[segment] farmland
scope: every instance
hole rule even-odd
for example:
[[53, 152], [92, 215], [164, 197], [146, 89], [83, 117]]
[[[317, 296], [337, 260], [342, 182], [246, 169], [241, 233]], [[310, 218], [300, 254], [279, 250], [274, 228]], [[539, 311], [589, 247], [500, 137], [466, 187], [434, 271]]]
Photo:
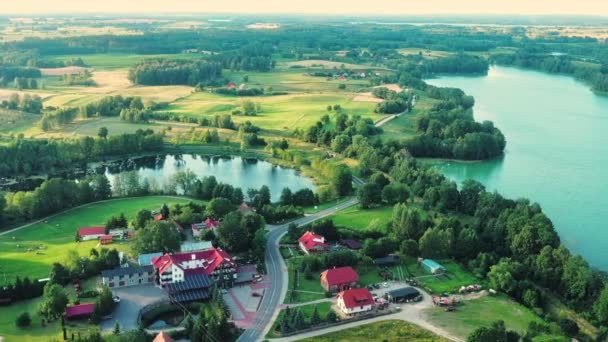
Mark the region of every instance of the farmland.
[[[12, 279], [17, 275], [22, 277], [41, 278], [47, 277], [52, 263], [57, 262], [62, 262], [69, 250], [75, 250], [82, 255], [88, 255], [89, 251], [97, 246], [98, 241], [75, 242], [76, 230], [80, 227], [103, 225], [111, 216], [124, 213], [129, 220], [133, 218], [136, 212], [141, 209], [159, 209], [163, 203], [171, 204], [176, 203], [187, 203], [189, 199], [157, 196], [150, 197], [118, 199], [88, 204], [31, 224], [22, 229], [0, 235], [0, 271], [5, 279]], [[129, 252], [129, 243], [116, 243], [108, 246], [122, 251]]]

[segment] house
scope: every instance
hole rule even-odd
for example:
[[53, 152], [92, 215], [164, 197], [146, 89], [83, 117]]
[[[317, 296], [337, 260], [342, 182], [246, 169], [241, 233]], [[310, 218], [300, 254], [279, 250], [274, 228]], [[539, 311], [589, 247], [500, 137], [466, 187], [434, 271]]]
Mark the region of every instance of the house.
[[140, 254], [138, 258], [138, 264], [141, 266], [152, 265], [152, 259], [156, 257], [162, 256], [164, 254], [161, 252], [158, 252], [154, 253]]
[[242, 83], [244, 84], [240, 84], [238, 88], [240, 90], [245, 90], [246, 88], [246, 84]]
[[124, 287], [152, 283], [154, 282], [154, 268], [150, 265], [143, 266], [139, 266], [121, 267], [109, 270], [105, 270], [101, 272], [102, 278], [102, 283], [110, 288]]
[[180, 249], [181, 252], [202, 251], [208, 250], [213, 248], [212, 242], [203, 240], [202, 241], [192, 242], [185, 242], [181, 244]]
[[441, 274], [445, 272], [445, 268], [443, 266], [431, 259], [423, 259], [421, 263], [424, 268], [429, 272], [433, 274]]
[[342, 245], [352, 250], [358, 250], [362, 248], [362, 244], [358, 241], [353, 239], [344, 239], [340, 240], [340, 242]]
[[374, 300], [372, 295], [368, 288], [358, 288], [342, 291], [337, 296], [337, 301], [336, 305], [344, 314], [351, 315], [355, 314], [364, 313], [372, 310], [374, 304]]
[[227, 253], [220, 249], [213, 248], [203, 251], [183, 252], [168, 254], [152, 259], [152, 264], [155, 270], [156, 283], [161, 286], [167, 284], [184, 281], [187, 276], [195, 274], [205, 274], [215, 281], [225, 285], [231, 286], [236, 277], [237, 265], [233, 258]]
[[244, 202], [239, 206], [238, 211], [244, 216], [250, 214], [256, 211], [254, 210], [250, 207]]
[[207, 218], [206, 222], [193, 224], [192, 223], [191, 227], [193, 234], [194, 237], [199, 237], [207, 231], [210, 230], [215, 230], [220, 224], [220, 222], [212, 219], [211, 218]]
[[420, 293], [417, 289], [412, 287], [405, 287], [389, 291], [386, 295], [386, 299], [394, 303], [399, 302], [415, 301], [422, 297]]
[[397, 256], [391, 255], [387, 255], [389, 256], [374, 259], [374, 263], [378, 266], [389, 266], [397, 264], [399, 260]]
[[68, 319], [81, 319], [90, 317], [93, 314], [95, 305], [94, 303], [84, 303], [86, 304], [71, 305], [66, 307], [65, 318]]
[[347, 77], [344, 75], [340, 75], [337, 79], [342, 81], [347, 80]]
[[154, 221], [158, 221], [156, 222], [163, 221], [165, 219], [163, 215], [162, 214], [158, 214], [154, 216]]
[[154, 338], [153, 342], [174, 342], [174, 340], [167, 334], [163, 331], [157, 334], [158, 335]]
[[113, 236], [109, 234], [105, 235], [103, 235], [99, 237], [100, 243], [103, 245], [111, 244], [113, 241]]
[[229, 82], [226, 86], [227, 89], [234, 89], [238, 86], [233, 82]]
[[166, 284], [163, 287], [168, 294], [172, 302], [188, 302], [208, 299], [211, 297], [210, 288], [212, 286], [213, 282], [210, 277], [205, 274], [193, 274], [185, 277], [184, 281]]
[[306, 254], [314, 253], [319, 252], [323, 252], [329, 249], [329, 245], [325, 242], [325, 238], [310, 231], [306, 231], [298, 240], [301, 250]]
[[81, 241], [84, 241], [98, 239], [102, 236], [105, 235], [105, 227], [103, 226], [98, 226], [94, 227], [87, 227], [79, 228], [78, 231], [78, 236]]
[[321, 286], [328, 292], [337, 292], [346, 290], [355, 286], [359, 280], [359, 277], [356, 271], [350, 266], [342, 267], [325, 270], [321, 273], [320, 278]]

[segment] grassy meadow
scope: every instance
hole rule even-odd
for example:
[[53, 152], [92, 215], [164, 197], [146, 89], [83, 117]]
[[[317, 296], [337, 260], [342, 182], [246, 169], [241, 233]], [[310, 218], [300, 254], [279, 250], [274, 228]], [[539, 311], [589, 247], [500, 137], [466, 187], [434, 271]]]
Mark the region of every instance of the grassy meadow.
[[372, 341], [377, 340], [381, 335], [383, 341], [399, 341], [422, 342], [441, 342], [447, 340], [415, 325], [399, 320], [388, 320], [361, 325], [344, 330], [301, 340], [308, 342], [339, 342], [362, 341]]
[[[80, 227], [103, 225], [112, 216], [124, 213], [128, 220], [132, 220], [139, 209], [158, 210], [164, 202], [170, 205], [176, 203], [188, 203], [188, 199], [182, 198], [159, 196], [148, 197], [119, 199], [93, 203], [68, 211], [32, 224], [25, 228], [11, 233], [0, 235], [0, 273], [4, 279], [12, 281], [16, 275], [23, 277], [28, 276], [35, 279], [47, 277], [52, 263], [63, 261], [68, 251], [73, 249], [84, 255], [88, 255], [89, 251], [97, 246], [98, 241], [75, 242], [76, 231]], [[129, 252], [129, 244], [125, 242], [116, 242], [106, 248], [115, 248], [120, 251]]]

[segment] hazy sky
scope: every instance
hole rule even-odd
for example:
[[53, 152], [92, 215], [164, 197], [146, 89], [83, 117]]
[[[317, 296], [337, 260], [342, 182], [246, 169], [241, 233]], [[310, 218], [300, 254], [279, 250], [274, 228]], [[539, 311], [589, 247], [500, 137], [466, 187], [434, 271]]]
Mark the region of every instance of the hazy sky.
[[0, 0], [0, 14], [17, 13], [33, 14], [49, 12], [56, 13], [68, 12], [93, 13], [97, 12], [164, 13], [173, 12], [206, 13], [226, 12], [237, 13], [305, 13], [346, 14], [393, 14], [397, 15], [444, 14], [571, 14], [608, 15], [608, 0], [370, 0], [220, 0]]

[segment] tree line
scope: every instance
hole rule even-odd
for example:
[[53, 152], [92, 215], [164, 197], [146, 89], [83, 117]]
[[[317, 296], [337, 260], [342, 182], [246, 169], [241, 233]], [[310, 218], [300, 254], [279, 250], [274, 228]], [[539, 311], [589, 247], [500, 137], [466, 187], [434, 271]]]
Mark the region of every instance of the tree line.
[[187, 85], [191, 86], [204, 85], [223, 84], [225, 80], [222, 77], [222, 65], [218, 63], [200, 60], [196, 61], [190, 60], [181, 60], [177, 59], [173, 60], [163, 59], [147, 59], [131, 67], [128, 77], [134, 84], [149, 85]]

